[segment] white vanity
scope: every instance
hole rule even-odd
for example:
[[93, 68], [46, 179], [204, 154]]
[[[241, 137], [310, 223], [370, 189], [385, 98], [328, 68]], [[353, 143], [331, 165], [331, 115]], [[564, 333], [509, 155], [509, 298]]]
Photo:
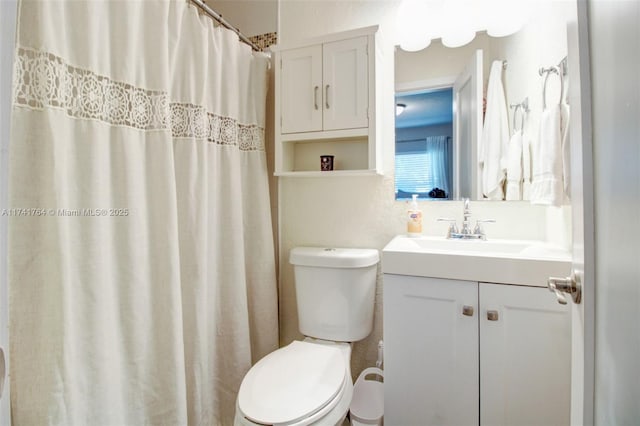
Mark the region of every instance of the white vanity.
[[382, 257], [384, 309], [385, 371], [385, 425], [430, 425], [569, 425], [570, 393], [570, 305], [560, 305], [546, 286], [548, 276], [565, 276], [570, 273], [571, 255], [562, 249], [531, 241], [493, 240], [455, 240], [433, 237], [412, 238], [398, 235], [384, 248]]

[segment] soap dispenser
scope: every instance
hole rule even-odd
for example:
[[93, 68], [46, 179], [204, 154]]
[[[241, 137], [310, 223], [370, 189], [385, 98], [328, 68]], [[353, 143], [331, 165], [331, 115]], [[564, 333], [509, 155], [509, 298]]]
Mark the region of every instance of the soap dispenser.
[[407, 232], [410, 237], [416, 237], [421, 236], [422, 232], [422, 211], [419, 209], [417, 201], [418, 194], [412, 194], [412, 200], [409, 208], [407, 212]]

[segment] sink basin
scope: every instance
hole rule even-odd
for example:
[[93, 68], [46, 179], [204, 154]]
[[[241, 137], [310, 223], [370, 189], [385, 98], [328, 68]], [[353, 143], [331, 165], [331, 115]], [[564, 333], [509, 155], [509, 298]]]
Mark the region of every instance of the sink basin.
[[396, 237], [383, 249], [382, 268], [384, 273], [489, 282], [537, 286], [544, 287], [549, 276], [569, 276], [571, 264], [571, 255], [566, 249], [538, 241], [522, 240], [461, 240], [424, 236], [415, 238], [402, 235]]
[[476, 240], [467, 240], [447, 239], [431, 237], [421, 237], [419, 238], [401, 238], [400, 240], [411, 249], [415, 248], [419, 250], [466, 252], [491, 253], [513, 254], [521, 252], [531, 246], [531, 242], [525, 241], [495, 240], [488, 241]]

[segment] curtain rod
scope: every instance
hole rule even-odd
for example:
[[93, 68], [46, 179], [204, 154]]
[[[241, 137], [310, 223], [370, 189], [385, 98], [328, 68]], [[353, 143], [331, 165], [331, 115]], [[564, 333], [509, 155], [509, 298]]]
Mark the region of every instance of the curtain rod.
[[241, 41], [251, 46], [253, 50], [258, 51], [262, 51], [259, 47], [248, 39], [245, 35], [240, 32], [240, 30], [234, 27], [219, 14], [212, 9], [201, 0], [189, 0], [191, 1], [213, 19], [218, 22], [226, 28], [236, 33]]

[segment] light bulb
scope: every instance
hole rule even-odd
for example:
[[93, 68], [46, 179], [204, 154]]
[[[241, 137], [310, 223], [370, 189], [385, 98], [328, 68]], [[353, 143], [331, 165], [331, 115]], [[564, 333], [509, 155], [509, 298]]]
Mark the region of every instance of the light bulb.
[[442, 43], [447, 47], [454, 48], [463, 46], [474, 40], [479, 23], [474, 21], [477, 15], [475, 2], [468, 0], [450, 0], [445, 3], [441, 18], [444, 23], [442, 33]]
[[432, 37], [429, 31], [429, 27], [426, 23], [429, 16], [429, 11], [428, 2], [421, 0], [403, 0], [399, 7], [397, 15], [397, 26], [399, 33], [399, 44], [402, 49], [406, 51], [417, 51], [428, 47], [431, 42]]

